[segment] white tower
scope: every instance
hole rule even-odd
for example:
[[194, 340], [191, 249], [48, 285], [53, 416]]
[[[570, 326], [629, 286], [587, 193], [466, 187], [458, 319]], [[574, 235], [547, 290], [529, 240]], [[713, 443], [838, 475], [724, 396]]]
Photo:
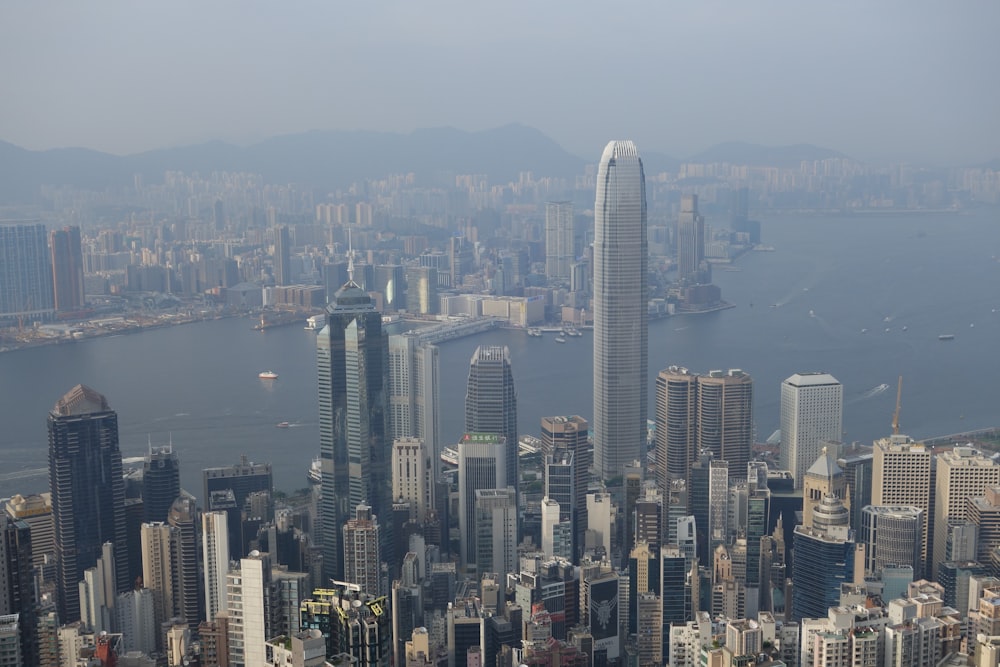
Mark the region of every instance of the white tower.
[[793, 475], [795, 489], [801, 488], [806, 471], [819, 458], [824, 441], [840, 441], [842, 434], [842, 414], [843, 392], [842, 385], [832, 375], [825, 373], [803, 373], [790, 376], [781, 384], [780, 417], [781, 437], [780, 464]]

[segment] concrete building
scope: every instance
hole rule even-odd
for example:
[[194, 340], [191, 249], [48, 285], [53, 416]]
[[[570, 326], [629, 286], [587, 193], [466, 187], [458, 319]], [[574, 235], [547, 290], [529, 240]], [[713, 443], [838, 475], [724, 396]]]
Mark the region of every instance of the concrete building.
[[938, 566], [947, 560], [947, 540], [950, 527], [966, 521], [966, 502], [968, 498], [983, 496], [988, 486], [1000, 484], [1000, 466], [996, 462], [970, 447], [956, 447], [951, 451], [940, 454], [937, 458], [937, 468], [935, 486], [934, 521], [934, 545], [933, 572], [937, 572]]
[[573, 203], [568, 201], [546, 202], [545, 207], [545, 268], [546, 278], [551, 282], [558, 281], [569, 282], [572, 265], [576, 258], [574, 250], [574, 236]]
[[798, 373], [787, 378], [781, 385], [780, 408], [781, 443], [780, 464], [783, 469], [789, 470], [794, 479], [794, 489], [801, 489], [806, 471], [819, 456], [824, 442], [834, 441], [839, 442], [842, 436], [842, 417], [843, 387], [832, 375], [824, 373]]
[[[932, 454], [930, 448], [904, 435], [893, 435], [873, 442], [873, 458], [871, 504], [875, 506], [914, 507], [923, 510], [924, 514], [921, 542], [921, 560], [926, 564], [932, 554], [929, 550], [930, 540], [930, 525], [933, 518], [930, 513], [932, 489], [931, 484]], [[922, 577], [924, 572], [915, 571], [915, 576]]]
[[382, 559], [380, 551], [380, 528], [377, 517], [372, 512], [371, 508], [363, 503], [355, 507], [355, 516], [343, 526], [344, 558], [344, 573], [345, 581], [359, 586], [361, 591], [377, 596], [385, 594], [381, 573]]
[[504, 436], [488, 433], [466, 433], [457, 445], [459, 463], [458, 467], [459, 523], [461, 551], [461, 561], [466, 568], [474, 567], [476, 557], [476, 544], [473, 526], [475, 514], [475, 491], [482, 489], [506, 488], [508, 478], [506, 468], [508, 445]]

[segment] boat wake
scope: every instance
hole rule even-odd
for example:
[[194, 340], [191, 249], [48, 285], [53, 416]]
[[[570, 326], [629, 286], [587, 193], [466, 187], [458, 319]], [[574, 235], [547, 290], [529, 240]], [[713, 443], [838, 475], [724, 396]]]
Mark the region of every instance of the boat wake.
[[883, 383], [864, 392], [851, 401], [853, 403], [870, 399], [886, 391], [889, 387], [889, 385]]
[[29, 469], [0, 474], [0, 482], [3, 482], [26, 478], [39, 477], [46, 475], [49, 471], [47, 467], [43, 468]]

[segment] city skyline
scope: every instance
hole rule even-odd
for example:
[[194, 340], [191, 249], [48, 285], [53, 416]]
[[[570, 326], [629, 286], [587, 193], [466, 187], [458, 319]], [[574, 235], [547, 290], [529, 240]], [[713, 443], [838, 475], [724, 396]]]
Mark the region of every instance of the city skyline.
[[[90, 9], [61, 4], [42, 10], [31, 5], [5, 7], [0, 56], [9, 62], [42, 40], [49, 48], [35, 54], [29, 66], [6, 71], [0, 81], [14, 102], [0, 112], [0, 125], [10, 129], [2, 139], [30, 147], [85, 146], [125, 153], [219, 139], [240, 142], [314, 129], [363, 128], [399, 131], [445, 125], [477, 129], [518, 121], [539, 127], [579, 154], [608, 134], [630, 134], [645, 147], [681, 156], [736, 137], [764, 144], [817, 143], [868, 159], [897, 155], [903, 159], [980, 162], [1000, 156], [1000, 139], [989, 130], [1000, 111], [1000, 95], [987, 82], [996, 53], [990, 29], [1000, 18], [995, 3], [969, 2], [959, 10], [932, 4], [874, 6], [858, 1], [810, 8], [779, 0], [751, 6], [721, 1], [688, 6], [633, 5], [609, 12], [563, 2], [502, 13], [440, 1], [418, 9], [397, 4], [387, 13], [361, 5], [337, 10], [320, 5], [263, 8], [252, 16], [235, 12], [229, 2], [210, 7], [185, 3], [155, 7], [111, 3]], [[601, 101], [600, 126], [586, 115], [572, 113], [591, 76], [612, 78], [637, 93], [636, 104], [610, 111]], [[606, 52], [591, 47], [607, 39], [607, 30], [628, 34], [627, 47]], [[647, 86], [644, 61], [672, 63], [658, 72], [658, 86]], [[192, 111], [186, 100], [191, 96], [215, 98], [218, 103]], [[363, 109], [335, 104], [344, 95], [368, 99]], [[669, 99], [682, 91], [695, 91], [694, 103], [672, 105]], [[120, 58], [140, 46], [133, 35], [146, 33], [140, 47], [149, 58]], [[664, 41], [656, 25], [684, 26]], [[161, 35], [186, 34], [184, 49]], [[455, 80], [463, 81], [464, 96], [450, 93]], [[226, 66], [234, 59], [246, 64], [239, 74]], [[78, 38], [87, 40], [88, 49], [69, 48]], [[59, 100], [75, 98], [72, 115]], [[956, 109], [962, 109], [963, 123], [951, 122]], [[544, 99], [544, 104], [525, 105], [526, 99]], [[247, 48], [250, 42], [267, 44], [267, 48]]]

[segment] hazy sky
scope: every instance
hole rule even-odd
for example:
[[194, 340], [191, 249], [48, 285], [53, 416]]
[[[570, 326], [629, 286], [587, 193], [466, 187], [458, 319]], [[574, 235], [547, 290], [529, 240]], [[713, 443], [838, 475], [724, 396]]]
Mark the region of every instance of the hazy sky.
[[500, 2], [303, 0], [290, 2], [101, 0], [92, 2], [0, 2], [0, 138], [30, 148], [85, 146], [118, 153], [218, 139], [246, 143], [273, 135], [315, 129], [365, 129], [399, 131], [447, 125], [475, 131], [517, 121], [538, 128], [575, 153], [596, 159], [608, 139], [630, 137], [643, 149], [685, 156], [727, 139], [776, 144], [807, 142], [834, 148], [863, 159], [901, 158], [951, 164], [977, 162], [1000, 156], [1000, 1], [934, 2], [893, 0], [795, 1]]

